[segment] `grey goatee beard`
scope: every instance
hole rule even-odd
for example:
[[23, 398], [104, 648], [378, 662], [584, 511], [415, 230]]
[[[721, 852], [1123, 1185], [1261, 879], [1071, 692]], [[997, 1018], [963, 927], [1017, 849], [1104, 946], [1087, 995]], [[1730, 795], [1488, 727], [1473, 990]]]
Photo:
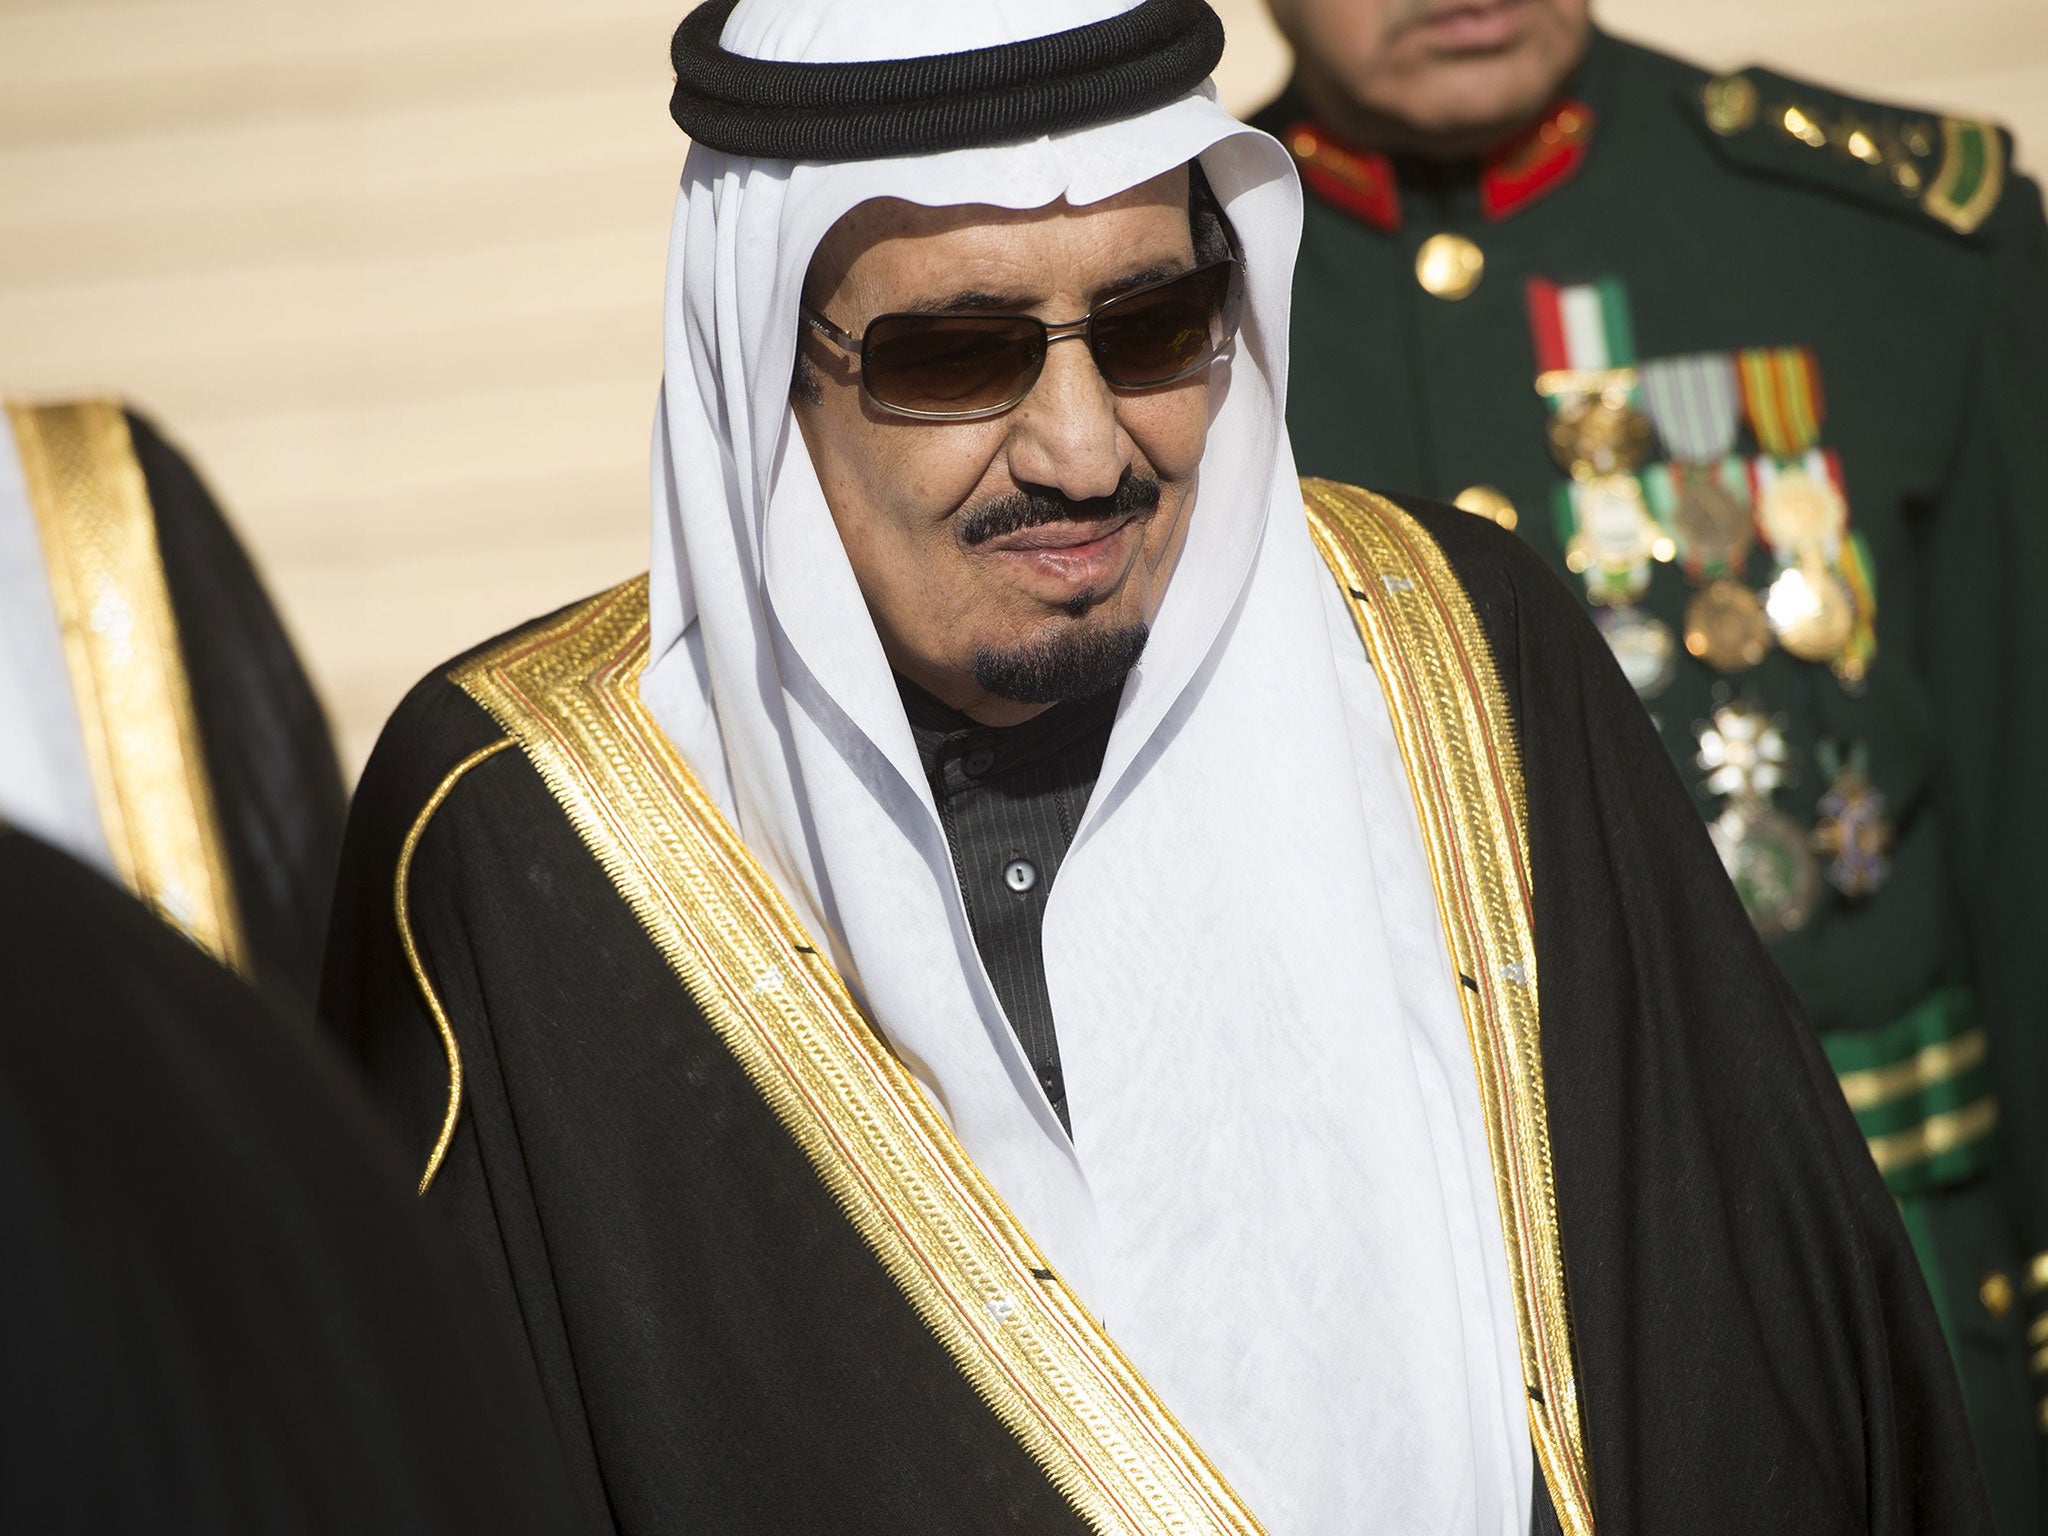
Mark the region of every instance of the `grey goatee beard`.
[[1033, 704], [1054, 704], [1090, 697], [1121, 684], [1140, 659], [1149, 637], [1149, 625], [1141, 621], [1106, 629], [1061, 633], [1012, 648], [983, 647], [975, 653], [973, 668], [977, 684], [986, 692], [1012, 701]]

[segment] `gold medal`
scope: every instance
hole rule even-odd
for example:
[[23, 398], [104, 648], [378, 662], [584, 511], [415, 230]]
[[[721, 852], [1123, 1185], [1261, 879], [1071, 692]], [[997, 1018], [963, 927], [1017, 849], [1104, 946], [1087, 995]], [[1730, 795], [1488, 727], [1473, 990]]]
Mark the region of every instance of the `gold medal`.
[[1779, 643], [1791, 654], [1805, 661], [1829, 661], [1841, 654], [1854, 632], [1855, 616], [1853, 599], [1840, 577], [1823, 563], [1817, 552], [1810, 548], [1797, 564], [1782, 571], [1768, 589], [1762, 607]]
[[1685, 645], [1690, 654], [1723, 673], [1742, 671], [1758, 665], [1769, 652], [1772, 633], [1762, 604], [1751, 589], [1737, 581], [1724, 578], [1715, 580], [1692, 597], [1685, 614]]
[[1781, 470], [1765, 493], [1758, 509], [1758, 520], [1767, 539], [1787, 558], [1813, 548], [1832, 551], [1846, 530], [1849, 510], [1840, 492], [1828, 480], [1815, 478], [1799, 470]]
[[1678, 486], [1673, 525], [1683, 557], [1692, 566], [1713, 570], [1739, 569], [1753, 542], [1752, 519], [1747, 505], [1718, 481], [1700, 473], [1673, 474]]
[[1561, 465], [1579, 479], [1632, 472], [1647, 462], [1653, 445], [1650, 422], [1614, 390], [1602, 394], [1568, 399], [1559, 406], [1547, 427], [1551, 451]]

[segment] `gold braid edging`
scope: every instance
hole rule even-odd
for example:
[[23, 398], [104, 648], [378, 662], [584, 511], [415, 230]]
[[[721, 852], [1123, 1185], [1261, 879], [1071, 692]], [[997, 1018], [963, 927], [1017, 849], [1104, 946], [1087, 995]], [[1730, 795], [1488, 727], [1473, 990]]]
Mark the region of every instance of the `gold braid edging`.
[[798, 922], [785, 900], [639, 698], [637, 683], [650, 644], [643, 578], [609, 591], [465, 664], [454, 679], [512, 733], [710, 1027], [737, 1061], [854, 1229], [983, 1401], [1098, 1536], [1259, 1536], [1260, 1524], [1032, 1241]]
[[122, 884], [216, 959], [247, 975], [248, 957], [225, 841], [212, 788], [148, 489], [122, 409], [112, 401], [86, 400], [63, 404], [6, 406], [38, 529], [99, 816], [113, 867]]
[[464, 1082], [460, 1047], [448, 1016], [424, 968], [410, 923], [409, 879], [413, 859], [429, 822], [462, 778], [476, 766], [515, 744], [509, 735], [475, 751], [458, 763], [441, 781], [414, 820], [402, 844], [394, 878], [394, 908], [397, 931], [411, 975], [437, 1027], [448, 1064], [449, 1081], [445, 1111], [438, 1137], [429, 1155], [417, 1190], [423, 1197], [444, 1160], [457, 1126]]
[[1302, 481], [1315, 545], [1342, 587], [1386, 698], [1421, 823], [1447, 948], [1462, 985], [1460, 995], [1478, 1082], [1517, 1318], [1532, 1441], [1565, 1536], [1592, 1536], [1594, 1521], [1552, 1170], [1541, 1050], [1525, 788], [1518, 746], [1491, 651], [1463, 585], [1436, 543], [1418, 522], [1386, 498], [1328, 481]]

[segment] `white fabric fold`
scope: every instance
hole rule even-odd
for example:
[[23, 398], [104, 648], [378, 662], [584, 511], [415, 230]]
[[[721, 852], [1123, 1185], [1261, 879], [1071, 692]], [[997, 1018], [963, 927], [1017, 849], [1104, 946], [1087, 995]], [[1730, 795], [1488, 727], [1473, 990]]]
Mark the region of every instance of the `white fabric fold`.
[[[1291, 270], [1301, 219], [1299, 190], [1284, 150], [1226, 114], [1206, 89], [1138, 118], [1004, 147], [833, 166], [752, 161], [692, 148], [676, 208], [665, 311], [665, 386], [654, 440], [653, 645], [642, 696], [952, 1123], [968, 1153], [1273, 1534], [1524, 1531], [1531, 1470], [1516, 1337], [1476, 1087], [1406, 777], [1364, 652], [1309, 541], [1282, 417]], [[787, 402], [802, 279], [817, 242], [842, 214], [872, 197], [1016, 207], [1096, 202], [1198, 156], [1240, 237], [1247, 272], [1246, 322], [1211, 391], [1211, 423], [1187, 541], [1142, 662], [1125, 686], [1102, 773], [1045, 913], [1045, 962], [1075, 1129], [1067, 1140], [988, 985], [898, 694]], [[1125, 0], [868, 0], [742, 0], [724, 44], [750, 56], [825, 62], [953, 51], [1067, 29], [1125, 9]]]
[[35, 510], [31, 503], [10, 418], [0, 410], [0, 821], [32, 834], [113, 878], [113, 865], [92, 782]]

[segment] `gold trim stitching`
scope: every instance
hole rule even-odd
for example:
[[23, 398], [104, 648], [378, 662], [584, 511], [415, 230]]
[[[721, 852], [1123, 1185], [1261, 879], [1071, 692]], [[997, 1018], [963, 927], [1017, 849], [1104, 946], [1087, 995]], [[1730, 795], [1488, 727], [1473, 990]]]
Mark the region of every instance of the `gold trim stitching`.
[[796, 921], [780, 894], [639, 700], [637, 682], [649, 645], [645, 578], [618, 587], [464, 665], [452, 677], [515, 738], [689, 994], [959, 1370], [1087, 1523], [1101, 1534], [1225, 1533], [1258, 1536], [1261, 1526], [1035, 1246]]
[[110, 401], [90, 400], [41, 406], [7, 405], [42, 546], [100, 817], [116, 874], [131, 891], [217, 959], [247, 974], [246, 946], [158, 541], [154, 512], [122, 410]]
[[432, 818], [462, 778], [476, 766], [515, 744], [508, 735], [468, 755], [444, 776], [411, 825], [401, 847], [394, 875], [394, 915], [399, 938], [410, 972], [436, 1026], [448, 1065], [449, 1083], [442, 1124], [418, 1185], [417, 1194], [424, 1197], [447, 1154], [457, 1127], [464, 1084], [464, 1074], [459, 1043], [444, 1008], [424, 968], [410, 923], [409, 881], [416, 850]]
[[1330, 481], [1302, 481], [1315, 543], [1352, 601], [1356, 622], [1386, 696], [1423, 827], [1447, 948], [1464, 985], [1461, 998], [1478, 1077], [1517, 1314], [1532, 1437], [1554, 1507], [1567, 1536], [1592, 1536], [1594, 1522], [1553, 1179], [1541, 1052], [1524, 779], [1505, 697], [1469, 598], [1439, 548], [1418, 523], [1386, 499]]

